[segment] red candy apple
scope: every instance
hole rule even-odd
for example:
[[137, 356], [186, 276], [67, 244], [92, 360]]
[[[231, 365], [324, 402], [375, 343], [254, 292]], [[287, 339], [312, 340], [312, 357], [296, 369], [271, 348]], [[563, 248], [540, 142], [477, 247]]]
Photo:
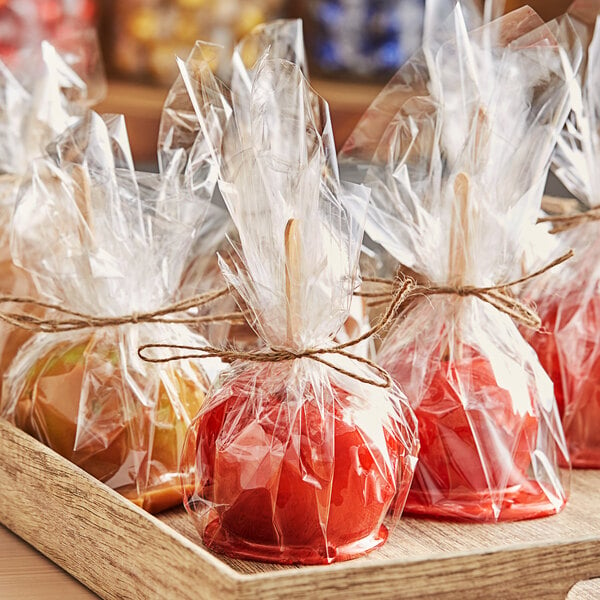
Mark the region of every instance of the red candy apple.
[[284, 381], [281, 364], [256, 367], [252, 366], [228, 380], [196, 422], [192, 461], [196, 461], [197, 492], [214, 507], [202, 536], [207, 547], [233, 557], [285, 563], [321, 564], [353, 558], [381, 545], [387, 537], [387, 529], [381, 522], [398, 492], [406, 494], [412, 475], [412, 457], [407, 457], [399, 424], [369, 409], [367, 399], [357, 398], [327, 380], [317, 394], [310, 379]]
[[[405, 508], [406, 512], [437, 517], [487, 521], [527, 519], [555, 513], [564, 505], [564, 499], [549, 498], [531, 472], [532, 456], [537, 446], [538, 422], [532, 390], [525, 390], [525, 395], [516, 401], [498, 381], [489, 360], [477, 354], [474, 350], [463, 347], [463, 356], [458, 360], [431, 360], [420, 403], [414, 408], [418, 421], [421, 449], [413, 483]], [[405, 360], [387, 368], [399, 383], [410, 381], [413, 360]], [[516, 382], [524, 376], [516, 372], [511, 379]], [[405, 355], [410, 358], [410, 350]]]
[[528, 334], [528, 340], [537, 352], [541, 363], [553, 380], [558, 405], [562, 420], [572, 465], [581, 468], [600, 468], [600, 297], [594, 295], [587, 301], [575, 293], [561, 298], [557, 296], [555, 301], [541, 307], [540, 311], [545, 331]]

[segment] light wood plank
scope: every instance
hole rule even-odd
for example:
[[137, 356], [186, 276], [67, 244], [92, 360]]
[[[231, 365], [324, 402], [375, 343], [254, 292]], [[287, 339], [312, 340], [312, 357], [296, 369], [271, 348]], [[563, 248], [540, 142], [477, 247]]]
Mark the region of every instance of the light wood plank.
[[578, 583], [568, 592], [567, 600], [598, 600], [600, 597], [600, 578], [596, 578], [590, 580]]
[[0, 599], [5, 600], [90, 600], [99, 598], [67, 573], [55, 565], [29, 545], [5, 528], [0, 525]]

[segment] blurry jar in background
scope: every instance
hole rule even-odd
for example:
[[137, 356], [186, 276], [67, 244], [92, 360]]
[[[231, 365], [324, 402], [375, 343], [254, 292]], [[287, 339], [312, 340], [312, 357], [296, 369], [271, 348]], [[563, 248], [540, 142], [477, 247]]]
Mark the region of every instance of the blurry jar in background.
[[220, 44], [229, 52], [236, 41], [261, 22], [280, 16], [283, 0], [132, 0], [122, 3], [114, 0], [104, 16], [105, 42], [104, 52], [112, 74], [136, 80], [169, 84], [178, 75], [174, 56], [186, 57], [195, 41], [200, 39]]
[[39, 44], [44, 39], [49, 41], [58, 48], [69, 45], [73, 39], [77, 38], [82, 30], [96, 23], [97, 15], [97, 6], [95, 0], [0, 0], [0, 59], [10, 67], [12, 59], [21, 49]]
[[395, 72], [421, 44], [425, 0], [305, 0], [302, 12], [306, 25], [307, 46], [313, 71], [326, 76], [355, 77], [362, 79], [385, 79]]

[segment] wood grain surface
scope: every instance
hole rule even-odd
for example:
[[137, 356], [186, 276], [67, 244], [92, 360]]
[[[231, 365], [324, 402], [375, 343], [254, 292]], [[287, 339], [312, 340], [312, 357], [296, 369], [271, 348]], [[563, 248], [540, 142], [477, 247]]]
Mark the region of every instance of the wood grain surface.
[[158, 519], [142, 511], [25, 434], [0, 419], [0, 521], [106, 599], [136, 598], [217, 599], [344, 599], [448, 599], [511, 598], [564, 599], [575, 584], [600, 575], [600, 472], [580, 471], [573, 473], [571, 501], [563, 513], [547, 519], [494, 525], [460, 524], [404, 518], [383, 548], [362, 559], [324, 567], [285, 567], [224, 559], [206, 552], [183, 510], [171, 511]]
[[4, 527], [0, 526], [0, 600], [97, 600], [97, 596], [72, 577]]

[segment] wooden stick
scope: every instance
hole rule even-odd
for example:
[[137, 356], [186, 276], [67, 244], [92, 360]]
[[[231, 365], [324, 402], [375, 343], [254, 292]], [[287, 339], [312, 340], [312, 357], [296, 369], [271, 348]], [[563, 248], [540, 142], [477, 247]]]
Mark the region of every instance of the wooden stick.
[[[74, 163], [71, 167], [71, 177], [75, 184], [74, 189], [74, 199], [84, 221], [88, 227], [93, 238], [94, 229], [93, 224], [93, 216], [91, 196], [90, 181], [88, 174], [82, 165]], [[80, 231], [82, 243], [85, 239], [85, 235]]]
[[[470, 230], [469, 197], [470, 179], [466, 173], [462, 172], [457, 175], [454, 184], [455, 201], [453, 202], [450, 238], [449, 267], [451, 273], [450, 284], [456, 287], [463, 287], [466, 283], [466, 276], [468, 269], [468, 261], [467, 256], [470, 244]], [[450, 338], [442, 353], [442, 357], [447, 360], [452, 353], [459, 361], [462, 357], [461, 345], [457, 343], [457, 338], [460, 338], [460, 315], [457, 311], [454, 318], [456, 323], [452, 343], [453, 353], [450, 352]]]
[[286, 294], [287, 330], [286, 337], [288, 346], [294, 347], [295, 334], [297, 334], [299, 327], [300, 304], [299, 293], [301, 282], [301, 239], [299, 227], [299, 221], [296, 219], [291, 219], [286, 223], [285, 234], [285, 260]]
[[473, 161], [474, 169], [479, 169], [488, 161], [489, 155], [489, 145], [491, 134], [487, 113], [484, 107], [480, 106], [477, 113], [474, 138], [475, 140]]
[[566, 198], [544, 195], [542, 201], [542, 210], [549, 214], [563, 216], [574, 213], [581, 209], [580, 203], [574, 198]]
[[74, 184], [73, 188], [74, 200], [81, 215], [83, 220], [78, 229], [79, 237], [82, 248], [86, 249], [86, 261], [82, 266], [82, 270], [86, 278], [93, 279], [93, 272], [90, 253], [96, 248], [96, 241], [94, 233], [93, 215], [91, 194], [90, 179], [88, 172], [81, 164], [75, 163], [71, 165], [71, 177]]
[[469, 193], [470, 181], [468, 176], [464, 172], [460, 172], [457, 176], [454, 183], [455, 202], [453, 203], [450, 242], [449, 266], [451, 274], [451, 283], [453, 286], [460, 287], [465, 285], [465, 277], [468, 267], [467, 255], [470, 239]]

